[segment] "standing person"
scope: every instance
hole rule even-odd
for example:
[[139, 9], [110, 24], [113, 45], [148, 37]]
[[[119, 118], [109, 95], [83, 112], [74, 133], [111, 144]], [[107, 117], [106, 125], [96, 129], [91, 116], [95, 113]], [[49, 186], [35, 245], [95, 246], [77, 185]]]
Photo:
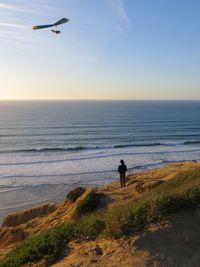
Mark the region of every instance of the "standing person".
[[120, 163], [121, 163], [118, 167], [118, 171], [120, 175], [120, 182], [121, 188], [125, 187], [125, 183], [126, 175], [127, 168], [124, 162], [124, 160], [121, 160]]

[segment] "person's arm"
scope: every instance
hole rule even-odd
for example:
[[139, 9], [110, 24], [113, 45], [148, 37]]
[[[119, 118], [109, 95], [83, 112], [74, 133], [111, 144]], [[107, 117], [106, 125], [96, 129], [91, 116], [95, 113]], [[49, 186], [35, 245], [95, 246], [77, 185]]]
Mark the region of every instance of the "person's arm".
[[127, 170], [127, 166], [125, 164], [125, 173]]

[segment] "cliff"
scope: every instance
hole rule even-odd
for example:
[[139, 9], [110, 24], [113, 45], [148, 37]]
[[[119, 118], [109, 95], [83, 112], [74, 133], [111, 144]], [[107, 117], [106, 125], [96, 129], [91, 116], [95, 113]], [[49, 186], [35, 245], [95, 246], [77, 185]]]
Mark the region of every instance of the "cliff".
[[[63, 203], [44, 205], [10, 215], [6, 217], [0, 230], [0, 252], [2, 256], [0, 266], [25, 266], [29, 261], [29, 266], [43, 266], [49, 265], [57, 267], [68, 266], [198, 266], [200, 261], [199, 250], [199, 229], [200, 177], [200, 163], [178, 163], [161, 168], [134, 174], [130, 174], [127, 178], [127, 187], [120, 190], [118, 181], [98, 189], [84, 188], [78, 188], [67, 195]], [[16, 243], [21, 244], [15, 249]], [[5, 259], [4, 255], [9, 252]], [[42, 246], [44, 239], [46, 243]]]

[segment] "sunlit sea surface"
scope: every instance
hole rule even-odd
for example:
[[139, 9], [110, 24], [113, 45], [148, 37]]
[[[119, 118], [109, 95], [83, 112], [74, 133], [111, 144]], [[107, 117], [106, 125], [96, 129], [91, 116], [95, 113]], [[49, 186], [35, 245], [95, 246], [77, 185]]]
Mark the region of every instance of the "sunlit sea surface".
[[97, 186], [111, 182], [117, 178], [116, 170], [120, 159], [124, 159], [130, 172], [135, 172], [150, 168], [158, 167], [167, 164], [180, 161], [200, 160], [200, 102], [196, 101], [171, 102], [167, 101], [91, 101], [41, 102], [0, 102], [0, 217], [12, 211], [43, 202], [63, 199], [67, 192], [73, 188], [82, 185], [88, 185]]

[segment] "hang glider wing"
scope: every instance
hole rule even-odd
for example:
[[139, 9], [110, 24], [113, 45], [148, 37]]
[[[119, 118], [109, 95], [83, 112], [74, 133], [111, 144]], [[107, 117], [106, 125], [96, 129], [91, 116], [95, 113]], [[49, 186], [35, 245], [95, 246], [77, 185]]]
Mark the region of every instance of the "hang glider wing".
[[54, 26], [57, 26], [61, 24], [67, 23], [69, 20], [68, 18], [64, 18], [60, 20], [55, 23]]
[[43, 29], [46, 28], [50, 28], [55, 26], [55, 27], [59, 25], [63, 24], [69, 21], [69, 19], [67, 18], [62, 18], [62, 19], [53, 24], [43, 25], [33, 26], [33, 30]]
[[53, 27], [55, 25], [53, 24], [49, 24], [47, 25], [43, 25], [33, 26], [33, 30], [41, 29]]

